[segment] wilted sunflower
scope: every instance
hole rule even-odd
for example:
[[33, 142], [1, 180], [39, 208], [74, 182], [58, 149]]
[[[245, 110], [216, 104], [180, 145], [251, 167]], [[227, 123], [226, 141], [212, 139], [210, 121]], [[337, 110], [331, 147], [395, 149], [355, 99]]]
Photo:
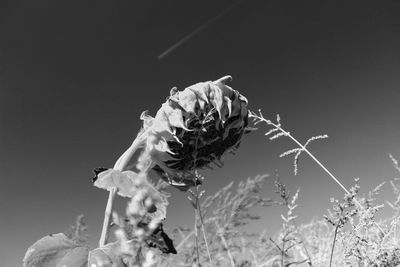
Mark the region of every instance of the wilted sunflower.
[[232, 77], [226, 76], [214, 81], [198, 83], [180, 91], [175, 88], [171, 89], [170, 95], [159, 110], [154, 118], [143, 112], [141, 116], [143, 123], [143, 128], [137, 137], [144, 141], [144, 150], [139, 159], [140, 168], [146, 167], [172, 185], [182, 190], [186, 190], [195, 184], [194, 172], [197, 168], [210, 167], [211, 162], [218, 166], [222, 166], [222, 156], [227, 152], [234, 152], [238, 147], [244, 133], [248, 131], [248, 118], [247, 99], [237, 91], [225, 84]]
[[[196, 170], [199, 168], [208, 167], [213, 163], [218, 166], [222, 166], [222, 157], [227, 152], [235, 152], [239, 145], [243, 134], [247, 132], [248, 118], [247, 99], [238, 92], [225, 84], [232, 77], [226, 76], [214, 81], [198, 83], [179, 92], [175, 87], [171, 90], [170, 95], [158, 111], [154, 118], [143, 112], [141, 116], [143, 127], [129, 148], [119, 158], [112, 169], [96, 168], [93, 180], [95, 186], [110, 191], [100, 244], [103, 247], [107, 240], [108, 227], [112, 210], [112, 205], [115, 194], [132, 198], [129, 213], [141, 214], [146, 210], [150, 215], [151, 220], [155, 226], [166, 216], [167, 196], [156, 189], [151, 182], [147, 180], [148, 174], [154, 173], [165, 181], [181, 190], [187, 190], [191, 187], [200, 183]], [[129, 170], [132, 157], [138, 148], [142, 148], [142, 152], [135, 163], [137, 171]]]

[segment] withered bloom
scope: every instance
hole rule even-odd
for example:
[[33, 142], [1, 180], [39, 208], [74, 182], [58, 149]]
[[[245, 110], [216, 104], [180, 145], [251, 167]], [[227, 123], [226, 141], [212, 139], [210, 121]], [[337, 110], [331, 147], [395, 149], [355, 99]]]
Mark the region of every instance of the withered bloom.
[[[141, 116], [143, 127], [131, 145], [119, 158], [112, 169], [98, 168], [94, 170], [96, 176], [93, 180], [95, 186], [110, 191], [100, 243], [100, 247], [107, 243], [108, 227], [112, 210], [112, 205], [115, 194], [131, 198], [127, 213], [136, 222], [146, 219], [150, 220], [149, 229], [155, 230], [162, 220], [166, 218], [167, 195], [161, 192], [147, 179], [149, 174], [154, 173], [170, 184], [184, 191], [199, 183], [198, 176], [195, 172], [198, 168], [210, 167], [212, 163], [218, 166], [222, 166], [222, 156], [228, 152], [235, 152], [239, 145], [243, 134], [248, 131], [248, 118], [247, 99], [238, 92], [225, 84], [232, 77], [226, 76], [214, 81], [198, 83], [179, 92], [175, 87], [171, 90], [170, 95], [158, 111], [154, 118], [143, 112]], [[142, 147], [142, 151], [136, 162], [136, 170], [131, 170], [131, 162], [134, 152]]]
[[227, 152], [234, 152], [239, 146], [242, 136], [247, 130], [248, 118], [247, 99], [237, 91], [226, 85], [227, 81], [231, 80], [231, 76], [225, 76], [213, 82], [206, 82], [198, 83], [179, 92], [175, 87], [171, 90], [170, 95], [159, 110], [154, 118], [143, 112], [141, 118], [143, 122], [143, 130], [138, 136], [144, 143], [144, 150], [139, 159], [139, 166], [145, 166], [172, 185], [182, 190], [186, 190], [195, 184], [194, 171], [199, 168], [208, 167], [213, 163], [218, 166], [222, 166], [222, 157]]

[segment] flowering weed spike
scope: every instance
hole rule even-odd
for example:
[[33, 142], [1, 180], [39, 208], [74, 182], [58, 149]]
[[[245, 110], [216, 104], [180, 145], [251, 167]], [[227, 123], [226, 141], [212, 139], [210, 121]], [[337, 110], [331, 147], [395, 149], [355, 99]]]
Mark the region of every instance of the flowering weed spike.
[[267, 136], [268, 136], [275, 132], [279, 131], [279, 129], [275, 128], [273, 128], [266, 133], [264, 134]]
[[314, 136], [308, 139], [306, 143], [303, 145], [306, 147], [313, 141], [321, 139], [325, 139], [328, 138], [328, 135], [324, 134], [325, 135]]
[[302, 150], [299, 148], [295, 148], [290, 150], [289, 150], [279, 155], [281, 156], [278, 157], [284, 157], [292, 154], [297, 153]]
[[399, 173], [400, 171], [400, 167], [398, 162], [396, 158], [391, 154], [389, 154], [390, 159], [392, 160], [393, 166]]
[[280, 132], [268, 138], [271, 140], [271, 141], [283, 136], [287, 136], [287, 134], [282, 132]]
[[[249, 117], [252, 118], [255, 123], [263, 122], [272, 127], [276, 128], [286, 136], [290, 138], [300, 149], [296, 154], [294, 160], [294, 172], [297, 176], [298, 164], [298, 160], [301, 153], [304, 152], [310, 156], [333, 180], [345, 191], [347, 195], [351, 194], [348, 189], [323, 165], [306, 147], [310, 142], [318, 139], [322, 139], [327, 138], [327, 135], [323, 135], [310, 138], [304, 145], [295, 138], [287, 131], [282, 128], [280, 121], [280, 117], [281, 116], [277, 115], [277, 122], [275, 123], [265, 118], [259, 109], [259, 115], [249, 110]], [[360, 209], [364, 209], [364, 207], [359, 203], [357, 199], [353, 199]], [[383, 233], [384, 232], [379, 225], [380, 224], [375, 223], [376, 227]]]

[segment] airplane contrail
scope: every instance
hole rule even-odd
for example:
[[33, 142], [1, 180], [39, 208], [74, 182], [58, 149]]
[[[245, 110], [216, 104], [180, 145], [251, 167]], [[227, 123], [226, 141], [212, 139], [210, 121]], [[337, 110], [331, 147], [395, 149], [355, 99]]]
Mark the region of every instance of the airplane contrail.
[[235, 7], [241, 2], [244, 0], [238, 0], [231, 5], [224, 9], [222, 11], [212, 18], [205, 22], [193, 31], [192, 32], [188, 34], [176, 43], [170, 47], [158, 56], [159, 61], [160, 60], [162, 59], [172, 52], [184, 43], [193, 37], [198, 33], [210, 25], [214, 22], [221, 17], [226, 14]]

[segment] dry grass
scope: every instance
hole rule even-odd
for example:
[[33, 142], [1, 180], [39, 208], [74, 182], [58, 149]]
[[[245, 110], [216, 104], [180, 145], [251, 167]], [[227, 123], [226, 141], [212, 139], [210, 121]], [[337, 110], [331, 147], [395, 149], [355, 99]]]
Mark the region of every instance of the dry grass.
[[[284, 129], [278, 115], [275, 122], [264, 117], [260, 110], [258, 114], [247, 110], [247, 99], [224, 84], [231, 78], [227, 76], [214, 82], [200, 83], [188, 91], [179, 92], [174, 88], [166, 103], [155, 118], [144, 116], [144, 127], [130, 147], [118, 160], [112, 169], [97, 168], [94, 186], [111, 191], [107, 205], [99, 247], [89, 252], [85, 234], [86, 227], [80, 215], [75, 224], [66, 233], [45, 237], [34, 244], [28, 251], [24, 259], [24, 267], [49, 266], [49, 262], [56, 263], [60, 266], [85, 266], [142, 267], [209, 266], [256, 267], [279, 266], [400, 266], [400, 252], [398, 226], [400, 211], [400, 185], [396, 177], [388, 183], [393, 189], [394, 201], [380, 200], [379, 193], [386, 182], [380, 184], [366, 195], [360, 196], [358, 178], [352, 188], [346, 189], [340, 180], [307, 149], [314, 141], [327, 138], [327, 134], [311, 137], [304, 143], [299, 142], [290, 132]], [[331, 198], [332, 206], [322, 219], [313, 219], [310, 223], [298, 225], [296, 210], [300, 189], [293, 194], [275, 175], [276, 195], [267, 198], [260, 193], [263, 185], [270, 176], [262, 175], [244, 180], [235, 186], [232, 182], [219, 190], [213, 195], [206, 196], [200, 185], [208, 180], [200, 175], [198, 165], [209, 168], [211, 163], [222, 167], [221, 156], [226, 152], [235, 152], [244, 133], [249, 131], [248, 118], [253, 119], [254, 125], [264, 123], [268, 128], [265, 135], [272, 141], [278, 138], [289, 138], [296, 147], [282, 153], [280, 157], [293, 156], [293, 168], [296, 175], [302, 167], [298, 165], [300, 156], [309, 156], [344, 190], [344, 197], [340, 200]], [[164, 230], [162, 222], [167, 218], [168, 194], [165, 189], [172, 185], [185, 193], [194, 209], [194, 228], [184, 228], [180, 226], [170, 230]], [[253, 211], [258, 207], [268, 207], [273, 205], [282, 207], [282, 228], [271, 237], [266, 232], [253, 234], [243, 231], [243, 227], [253, 223], [261, 217]], [[129, 198], [125, 215], [113, 213], [113, 200], [116, 195]], [[393, 215], [381, 221], [376, 221], [376, 215], [384, 206], [383, 201], [393, 210]], [[134, 151], [144, 147], [143, 152], [137, 162], [135, 171], [128, 169]], [[151, 172], [155, 172], [163, 179], [154, 184], [148, 178]], [[181, 112], [184, 105], [188, 105], [199, 114]], [[394, 156], [390, 155], [394, 167], [400, 174], [400, 167]], [[116, 241], [108, 243], [109, 232], [116, 236]]]
[[[194, 190], [190, 193], [194, 209], [198, 208], [202, 211], [201, 220], [198, 215], [194, 229], [177, 227], [171, 231], [178, 252], [177, 256], [158, 253], [156, 266], [302, 266], [398, 266], [400, 262], [400, 253], [397, 230], [400, 210], [400, 188], [395, 179], [389, 182], [393, 189], [395, 202], [386, 201], [393, 211], [393, 216], [383, 221], [377, 222], [374, 215], [384, 206], [378, 202], [378, 195], [385, 182], [380, 184], [365, 196], [359, 196], [360, 187], [356, 178], [354, 186], [345, 192], [343, 199], [339, 200], [331, 198], [332, 206], [327, 212], [323, 219], [313, 219], [310, 223], [300, 225], [296, 224], [296, 202], [300, 193], [299, 189], [293, 195], [276, 175], [275, 182], [277, 197], [274, 199], [262, 197], [259, 193], [264, 182], [268, 179], [269, 175], [260, 175], [241, 182], [235, 187], [231, 182], [213, 195], [200, 198], [198, 207], [193, 200]], [[267, 207], [272, 205], [280, 205], [282, 209], [282, 226], [280, 231], [273, 236], [268, 236], [266, 232], [256, 235], [242, 231], [241, 227], [255, 222], [260, 217], [251, 211], [257, 206]], [[294, 154], [294, 171], [298, 172], [298, 159], [301, 153], [308, 153], [307, 146], [314, 140], [326, 138], [326, 136], [312, 137], [304, 145], [284, 153], [283, 156]], [[271, 140], [291, 134], [282, 130], [279, 118], [275, 126], [278, 130], [269, 131], [267, 135], [273, 134]], [[398, 164], [394, 157], [390, 156], [397, 171], [400, 171]], [[204, 230], [202, 235], [195, 235], [201, 231], [202, 226]], [[198, 185], [197, 192], [204, 193]]]

